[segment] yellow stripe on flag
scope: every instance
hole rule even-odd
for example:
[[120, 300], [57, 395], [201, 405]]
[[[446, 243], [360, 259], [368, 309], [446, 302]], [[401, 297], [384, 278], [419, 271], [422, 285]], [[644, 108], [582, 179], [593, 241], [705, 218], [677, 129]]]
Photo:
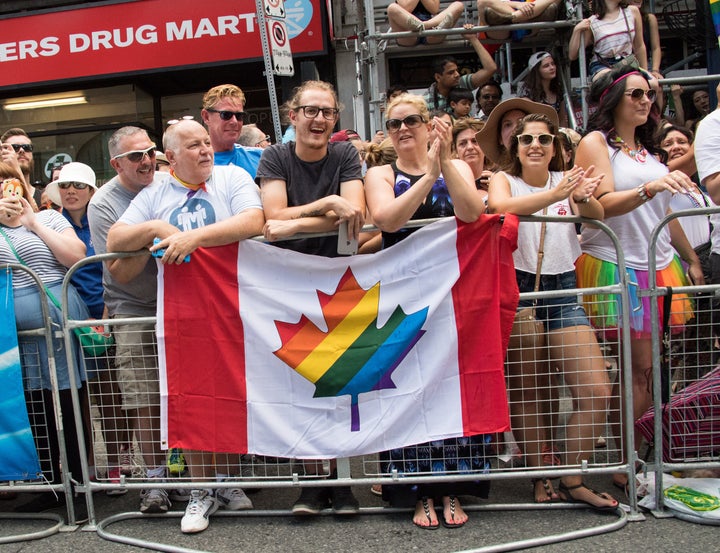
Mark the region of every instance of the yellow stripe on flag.
[[332, 331], [328, 333], [322, 342], [296, 367], [296, 371], [312, 383], [317, 382], [325, 373], [345, 352], [377, 317], [379, 301], [379, 282], [367, 291], [362, 299]]

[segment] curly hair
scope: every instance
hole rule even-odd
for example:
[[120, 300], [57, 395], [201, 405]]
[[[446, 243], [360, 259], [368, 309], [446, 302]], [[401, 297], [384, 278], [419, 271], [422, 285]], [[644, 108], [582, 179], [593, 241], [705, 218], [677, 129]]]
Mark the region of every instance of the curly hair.
[[329, 92], [333, 97], [336, 109], [340, 111], [345, 107], [339, 102], [336, 90], [333, 85], [327, 82], [318, 80], [309, 80], [304, 82], [293, 90], [293, 95], [287, 102], [288, 109], [293, 111], [297, 110], [301, 104], [301, 98], [304, 93], [309, 90], [319, 90]]
[[533, 122], [545, 123], [549, 129], [549, 134], [553, 135], [553, 144], [555, 151], [549, 165], [549, 171], [565, 171], [565, 165], [562, 148], [557, 135], [557, 129], [552, 121], [546, 115], [535, 113], [531, 113], [522, 118], [518, 123], [513, 135], [509, 150], [509, 158], [507, 158], [502, 170], [508, 174], [519, 177], [522, 173], [522, 167], [518, 153], [519, 143], [516, 137], [522, 134], [527, 124]]

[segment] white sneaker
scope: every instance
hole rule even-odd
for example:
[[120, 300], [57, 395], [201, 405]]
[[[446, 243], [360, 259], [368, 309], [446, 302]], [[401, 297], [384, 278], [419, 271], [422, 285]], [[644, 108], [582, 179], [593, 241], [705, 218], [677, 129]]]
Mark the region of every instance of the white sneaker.
[[241, 488], [219, 488], [216, 492], [216, 498], [219, 504], [228, 510], [245, 510], [254, 508], [252, 502]]
[[181, 531], [184, 533], [196, 533], [205, 530], [209, 524], [209, 518], [219, 507], [217, 500], [206, 490], [192, 490], [190, 499], [186, 508], [185, 513], [181, 520]]
[[165, 489], [143, 489], [141, 492], [141, 498], [140, 511], [143, 513], [166, 513], [171, 505], [172, 504]]

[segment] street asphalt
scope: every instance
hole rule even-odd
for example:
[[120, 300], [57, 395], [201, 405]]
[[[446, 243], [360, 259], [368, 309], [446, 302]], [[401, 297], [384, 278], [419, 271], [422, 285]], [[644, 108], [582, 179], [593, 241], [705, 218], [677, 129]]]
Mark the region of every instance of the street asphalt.
[[[370, 510], [357, 516], [340, 518], [330, 514], [300, 519], [294, 518], [288, 510], [298, 495], [298, 489], [266, 489], [251, 495], [256, 510], [239, 513], [218, 512], [211, 519], [210, 527], [198, 535], [182, 535], [178, 525], [185, 504], [174, 504], [170, 514], [151, 517], [139, 515], [138, 490], [133, 490], [121, 497], [107, 497], [102, 491], [94, 495], [99, 522], [103, 532], [138, 540], [160, 544], [159, 550], [195, 550], [219, 552], [377, 553], [383, 552], [430, 551], [434, 553], [469, 551], [508, 551], [517, 549], [506, 544], [531, 539], [519, 550], [526, 550], [550, 536], [566, 533], [585, 534], [594, 532], [603, 527], [617, 527], [614, 531], [536, 547], [532, 551], [560, 553], [583, 551], [616, 553], [620, 552], [649, 551], [654, 553], [696, 551], [719, 551], [720, 530], [713, 526], [695, 524], [672, 518], [657, 518], [647, 512], [642, 521], [629, 521], [620, 515], [598, 513], [574, 505], [560, 504], [539, 507], [528, 503], [531, 499], [531, 483], [524, 479], [493, 481], [489, 500], [483, 501], [472, 498], [460, 498], [469, 511], [470, 521], [463, 528], [428, 531], [413, 527], [410, 511], [383, 510], [384, 502], [370, 493], [368, 485], [355, 486], [354, 491], [362, 507]], [[57, 534], [42, 539], [0, 545], [0, 553], [28, 551], [85, 553], [139, 551], [139, 547], [103, 539], [93, 528], [86, 525], [76, 529], [65, 528]], [[6, 519], [4, 514], [1, 525], [0, 538], [51, 527], [51, 522]], [[598, 489], [618, 491], [609, 485], [609, 475], [595, 475], [589, 481]], [[0, 513], [10, 513], [14, 507], [31, 497], [25, 494], [16, 500], [0, 502]], [[114, 523], [106, 519], [121, 512], [137, 515]]]

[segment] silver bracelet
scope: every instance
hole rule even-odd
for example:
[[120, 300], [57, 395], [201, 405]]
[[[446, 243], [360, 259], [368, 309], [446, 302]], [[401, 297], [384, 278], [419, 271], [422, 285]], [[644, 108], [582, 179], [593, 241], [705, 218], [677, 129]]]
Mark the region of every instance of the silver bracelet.
[[645, 186], [645, 184], [640, 184], [636, 189], [636, 191], [643, 203], [647, 202], [650, 198], [647, 193]]

